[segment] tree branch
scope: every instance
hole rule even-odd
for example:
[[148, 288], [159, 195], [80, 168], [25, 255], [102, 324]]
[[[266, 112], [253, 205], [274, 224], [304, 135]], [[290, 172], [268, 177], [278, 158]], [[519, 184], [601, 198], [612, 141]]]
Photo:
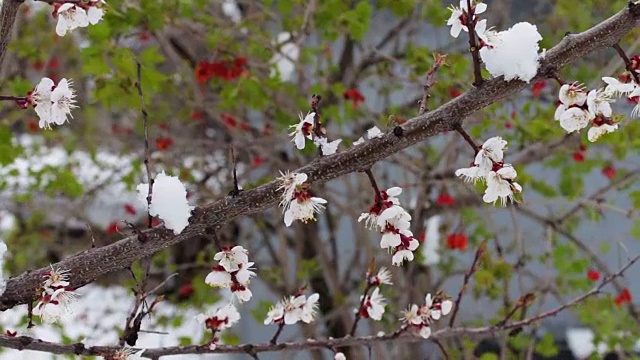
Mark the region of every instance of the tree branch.
[[[135, 260], [146, 257], [175, 244], [210, 234], [215, 226], [227, 223], [236, 217], [262, 211], [279, 203], [279, 182], [273, 181], [251, 190], [245, 191], [236, 197], [226, 197], [202, 207], [190, 219], [190, 225], [178, 236], [161, 226], [143, 232], [148, 241], [140, 242], [135, 234], [112, 244], [78, 253], [55, 264], [57, 268], [69, 269], [71, 276], [71, 285], [75, 288], [85, 285], [106, 274], [127, 267]], [[520, 81], [506, 82], [501, 78], [484, 81], [482, 89], [472, 88], [466, 93], [430, 112], [412, 119], [403, 125], [404, 137], [389, 133], [343, 152], [318, 159], [295, 171], [308, 174], [308, 184], [319, 184], [352, 172], [358, 171], [415, 144], [444, 131], [451, 131], [469, 115], [495, 102], [524, 89], [528, 85]], [[640, 5], [630, 5], [617, 14], [584, 32], [566, 37], [557, 45], [546, 52], [537, 75], [532, 81], [543, 79], [551, 71], [562, 67], [597, 49], [615, 44], [626, 34], [638, 25], [640, 14]], [[49, 267], [24, 273], [9, 280], [5, 292], [0, 299], [0, 311], [5, 309], [34, 300], [36, 291]], [[4, 1], [3, 12], [9, 7], [16, 1]]]
[[17, 16], [18, 10], [20, 6], [24, 0], [6, 0], [2, 2], [2, 6], [0, 10], [0, 67], [4, 59], [6, 53], [6, 49], [11, 38], [14, 23]]

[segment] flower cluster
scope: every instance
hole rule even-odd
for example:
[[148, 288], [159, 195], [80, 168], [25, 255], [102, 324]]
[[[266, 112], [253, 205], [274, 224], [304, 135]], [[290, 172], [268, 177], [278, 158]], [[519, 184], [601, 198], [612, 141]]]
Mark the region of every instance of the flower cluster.
[[80, 27], [87, 27], [89, 24], [94, 25], [101, 21], [104, 15], [104, 12], [101, 7], [107, 3], [103, 0], [91, 0], [88, 2], [76, 2], [72, 3], [68, 2], [55, 2], [54, 7], [53, 15], [59, 19], [56, 28], [56, 32], [59, 36], [63, 36], [68, 32]]
[[33, 106], [39, 118], [39, 128], [51, 129], [51, 124], [61, 125], [68, 121], [67, 115], [71, 116], [71, 109], [76, 108], [75, 101], [75, 93], [71, 86], [73, 81], [63, 78], [56, 86], [52, 79], [44, 77], [38, 84], [27, 96], [27, 103]]
[[136, 351], [134, 348], [128, 348], [126, 347], [118, 350], [111, 354], [107, 355], [103, 355], [104, 360], [133, 360], [142, 359], [142, 355], [145, 351], [144, 349]]
[[517, 171], [509, 164], [505, 164], [503, 160], [504, 150], [508, 142], [499, 137], [494, 137], [489, 139], [480, 147], [471, 167], [459, 169], [455, 172], [455, 175], [464, 179], [465, 181], [474, 183], [479, 180], [486, 182], [487, 186], [483, 199], [486, 203], [494, 203], [499, 199], [502, 206], [506, 205], [508, 201], [514, 201], [514, 193], [518, 193], [522, 191], [522, 187], [514, 181], [517, 176]]
[[609, 103], [613, 101], [610, 96], [612, 92], [604, 90], [592, 90], [587, 93], [582, 86], [576, 83], [562, 85], [559, 92], [559, 103], [554, 116], [555, 120], [560, 122], [560, 126], [569, 133], [578, 131], [586, 127], [591, 123], [592, 127], [588, 130], [588, 137], [589, 141], [593, 142], [606, 133], [612, 132], [617, 130], [618, 126], [612, 119], [612, 109]]
[[479, 54], [489, 73], [494, 77], [503, 76], [505, 81], [509, 81], [513, 79], [518, 79], [528, 82], [537, 74], [539, 56], [538, 52], [539, 48], [538, 42], [543, 39], [538, 31], [536, 26], [526, 22], [517, 23], [508, 30], [499, 32], [487, 27], [487, 19], [479, 20], [477, 16], [486, 11], [487, 5], [483, 3], [477, 3], [473, 0], [471, 11], [467, 6], [467, 0], [460, 0], [460, 7], [450, 7], [452, 13], [447, 23], [451, 28], [451, 35], [457, 38], [461, 30], [468, 32], [468, 25], [472, 23], [479, 40]]
[[319, 147], [323, 155], [327, 156], [336, 153], [338, 147], [342, 140], [341, 138], [330, 142], [325, 136], [314, 136], [316, 122], [315, 121], [316, 112], [311, 112], [304, 116], [301, 112], [299, 115], [299, 124], [289, 126], [294, 129], [289, 135], [293, 137], [292, 141], [296, 145], [296, 149], [303, 150], [306, 144], [306, 139], [313, 140], [314, 144]]
[[248, 251], [241, 246], [236, 246], [229, 249], [224, 249], [214, 255], [214, 260], [218, 261], [218, 265], [214, 266], [205, 279], [205, 283], [211, 286], [225, 288], [229, 288], [235, 297], [241, 302], [249, 301], [252, 296], [252, 292], [248, 288], [251, 278], [257, 275], [252, 270], [253, 262], [249, 262], [248, 255]]
[[370, 318], [377, 321], [381, 320], [385, 310], [386, 300], [380, 293], [379, 286], [383, 284], [392, 285], [390, 272], [386, 268], [382, 267], [377, 274], [367, 272], [367, 284], [369, 287], [376, 286], [372, 293], [360, 298], [361, 302], [361, 307], [355, 311], [363, 318]]
[[214, 332], [214, 333], [231, 327], [240, 320], [240, 314], [232, 303], [216, 309], [214, 312], [205, 314], [200, 314], [196, 316], [196, 321], [203, 324], [205, 328]]
[[453, 305], [452, 301], [442, 298], [437, 294], [434, 298], [429, 293], [425, 299], [425, 304], [421, 306], [414, 304], [412, 304], [408, 310], [403, 311], [403, 323], [413, 332], [426, 339], [430, 337], [431, 333], [430, 325], [434, 320], [438, 320], [443, 316], [449, 314], [452, 309]]
[[392, 260], [392, 264], [399, 266], [406, 260], [411, 261], [415, 258], [413, 252], [419, 247], [419, 241], [413, 237], [413, 233], [409, 230], [411, 217], [409, 213], [401, 206], [397, 197], [403, 190], [399, 187], [393, 187], [376, 194], [374, 205], [371, 206], [368, 213], [362, 213], [358, 220], [360, 222], [364, 220], [366, 228], [381, 230], [382, 236], [380, 244], [381, 248], [386, 249], [393, 253]]
[[300, 321], [308, 324], [313, 321], [317, 311], [318, 302], [320, 294], [314, 293], [307, 298], [304, 294], [299, 294], [295, 296], [290, 296], [283, 299], [270, 309], [264, 321], [265, 326], [274, 323], [274, 324], [283, 325], [281, 324], [292, 325]]
[[62, 316], [72, 312], [71, 306], [76, 299], [77, 295], [70, 286], [69, 279], [70, 276], [66, 270], [57, 270], [52, 267], [50, 272], [45, 275], [45, 280], [43, 284], [43, 290], [39, 301], [33, 310], [33, 314], [40, 317], [42, 321], [49, 324], [59, 321]]
[[246, 71], [247, 59], [243, 57], [238, 57], [232, 60], [227, 60], [212, 62], [201, 60], [198, 64], [195, 70], [195, 76], [198, 83], [205, 84], [213, 78], [219, 78], [228, 81], [236, 79], [243, 75]]
[[281, 173], [280, 180], [282, 184], [278, 190], [284, 190], [280, 204], [283, 208], [284, 214], [284, 221], [287, 226], [291, 226], [294, 220], [299, 220], [305, 223], [310, 220], [315, 220], [315, 214], [322, 210], [327, 201], [321, 198], [312, 196], [305, 181], [308, 179], [307, 175], [303, 173], [287, 173]]

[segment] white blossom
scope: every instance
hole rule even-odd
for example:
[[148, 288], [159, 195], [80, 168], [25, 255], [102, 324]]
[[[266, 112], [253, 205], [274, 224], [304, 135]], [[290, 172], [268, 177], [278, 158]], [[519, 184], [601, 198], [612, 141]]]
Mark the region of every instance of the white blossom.
[[369, 284], [378, 286], [382, 284], [389, 285], [393, 285], [392, 281], [391, 280], [391, 274], [387, 268], [383, 267], [381, 267], [378, 272], [377, 274], [367, 274], [367, 280]]
[[277, 179], [282, 183], [277, 190], [284, 190], [280, 204], [281, 207], [285, 207], [283, 211], [287, 210], [295, 192], [298, 187], [308, 180], [308, 176], [303, 173], [288, 173], [290, 172], [282, 173], [281, 171], [281, 177]]
[[593, 117], [590, 112], [581, 108], [577, 107], [572, 107], [563, 112], [559, 120], [562, 128], [569, 133], [575, 132], [580, 130], [588, 126], [589, 122]]
[[305, 295], [291, 296], [285, 298], [270, 309], [264, 322], [265, 326], [272, 323], [279, 324], [292, 325], [300, 321], [307, 323], [309, 323], [313, 321], [317, 311], [318, 302], [320, 294], [314, 293], [307, 298]]
[[429, 218], [426, 222], [425, 239], [420, 248], [424, 259], [422, 264], [429, 266], [437, 265], [440, 261], [440, 252], [439, 254], [440, 246], [440, 215], [436, 215]]
[[566, 84], [562, 85], [559, 91], [559, 98], [560, 102], [568, 107], [573, 105], [582, 106], [586, 101], [588, 96], [583, 87], [583, 86], [577, 83], [570, 84]]
[[507, 142], [498, 136], [489, 139], [482, 145], [476, 156], [474, 160], [474, 164], [482, 169], [487, 170], [491, 170], [493, 167], [493, 163], [499, 163], [503, 161], [504, 153], [504, 149], [506, 148]]
[[474, 165], [468, 168], [463, 168], [456, 170], [455, 175], [458, 177], [462, 178], [464, 182], [475, 184], [479, 180], [483, 181], [488, 172], [487, 170]]
[[302, 194], [299, 196], [295, 197], [284, 214], [284, 222], [286, 226], [291, 226], [294, 220], [299, 220], [305, 223], [311, 220], [315, 220], [315, 214], [320, 212], [325, 208], [324, 204], [328, 203], [325, 199], [317, 197], [306, 196], [306, 194]]
[[381, 320], [384, 313], [385, 312], [386, 300], [379, 292], [379, 287], [376, 287], [372, 293], [365, 298], [363, 305], [362, 313], [368, 317], [372, 319], [377, 321]]
[[[303, 322], [308, 323], [312, 322], [317, 312], [318, 303], [319, 297], [319, 293], [315, 293], [306, 298], [301, 310], [300, 318]], [[303, 296], [305, 295], [300, 295]]]
[[334, 360], [346, 360], [346, 356], [341, 352], [336, 352], [334, 356]]
[[617, 79], [610, 77], [602, 77], [602, 79], [607, 85], [604, 91], [611, 95], [619, 95], [621, 94], [626, 95], [632, 92], [639, 87], [634, 83], [622, 83]]
[[73, 82], [63, 78], [57, 86], [50, 78], [43, 78], [29, 96], [29, 102], [33, 105], [36, 112], [40, 119], [39, 124], [40, 128], [50, 129], [52, 124], [61, 125], [67, 121], [67, 115], [71, 115], [71, 110], [77, 107], [75, 104], [75, 93], [71, 86]]
[[285, 308], [284, 302], [278, 302], [277, 304], [268, 311], [267, 316], [264, 321], [264, 325], [268, 325], [272, 323], [276, 323], [280, 321], [284, 318]]
[[[459, 7], [454, 7], [452, 6], [448, 9], [452, 12], [451, 17], [447, 20], [447, 25], [451, 27], [450, 33], [452, 37], [457, 38], [462, 29], [468, 33], [468, 27], [462, 23], [462, 18], [465, 13], [469, 12], [467, 5], [467, 0], [460, 0]], [[474, 9], [474, 14], [473, 19], [477, 15], [483, 13], [487, 8], [486, 4], [482, 3], [478, 3], [474, 5], [475, 0], [472, 0], [472, 6]]]
[[248, 251], [241, 246], [237, 245], [230, 249], [224, 249], [214, 255], [214, 260], [219, 261], [220, 264], [226, 271], [231, 272], [238, 271], [242, 264], [248, 263]]
[[482, 47], [479, 52], [482, 59], [485, 64], [486, 68], [493, 77], [504, 76], [505, 81], [517, 79], [528, 82], [537, 74], [539, 54], [538, 53], [539, 48], [538, 43], [542, 38], [538, 32], [536, 26], [526, 22], [522, 22], [516, 24], [508, 30], [492, 34], [491, 46]]
[[312, 134], [314, 123], [315, 113], [311, 112], [304, 116], [304, 118], [302, 113], [299, 114], [299, 124], [289, 126], [296, 129], [288, 135], [293, 136], [292, 141], [296, 146], [299, 150], [304, 149], [306, 140], [305, 138], [312, 139]]
[[201, 323], [204, 324], [207, 329], [215, 330], [218, 331], [230, 328], [236, 323], [240, 320], [240, 314], [237, 310], [234, 305], [230, 303], [227, 305], [216, 309], [213, 313], [203, 314], [202, 313], [196, 316], [196, 320]]
[[593, 90], [588, 93], [586, 102], [588, 107], [589, 111], [593, 117], [600, 115], [606, 117], [612, 117], [612, 109], [610, 104], [613, 100], [602, 90]]
[[105, 0], [102, 0], [98, 1], [93, 1], [90, 3], [95, 5], [89, 7], [87, 11], [88, 22], [92, 25], [99, 23], [102, 19], [104, 15], [104, 11], [97, 5], [100, 4], [105, 4]]
[[232, 287], [233, 283], [231, 276], [231, 274], [222, 268], [214, 267], [212, 271], [206, 276], [205, 281], [206, 284], [213, 287], [219, 287], [223, 288]]
[[401, 266], [405, 260], [409, 261], [413, 261], [414, 257], [413, 252], [418, 248], [419, 244], [418, 240], [414, 239], [415, 238], [410, 238], [406, 245], [404, 243], [396, 248], [396, 251], [392, 257], [392, 264], [397, 266]]
[[73, 30], [79, 27], [87, 27], [89, 24], [89, 19], [86, 10], [72, 3], [63, 3], [57, 10], [58, 22], [56, 28], [56, 33], [60, 36], [64, 36], [68, 32]]
[[[187, 193], [184, 186], [177, 176], [167, 176], [164, 171], [156, 176], [153, 183], [151, 203], [149, 207], [149, 214], [152, 216], [157, 216], [164, 221], [164, 224], [167, 229], [173, 230], [174, 234], [179, 234], [189, 224], [189, 220], [193, 206], [190, 206], [186, 197]], [[139, 199], [142, 203], [147, 204], [148, 188], [148, 184], [139, 184], [137, 188], [139, 195]]]
[[488, 174], [486, 179], [487, 183], [487, 188], [483, 197], [483, 200], [488, 203], [494, 203], [499, 199], [502, 206], [505, 206], [509, 200], [513, 202], [513, 194], [522, 191], [522, 187], [517, 183], [513, 181], [517, 175], [517, 173], [514, 168], [508, 165], [507, 165], [496, 171], [492, 171]]

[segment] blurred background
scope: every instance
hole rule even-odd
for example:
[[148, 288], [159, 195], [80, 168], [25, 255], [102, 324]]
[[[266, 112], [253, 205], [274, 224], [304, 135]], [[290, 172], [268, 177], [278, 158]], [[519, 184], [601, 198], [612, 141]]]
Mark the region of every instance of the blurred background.
[[[79, 106], [69, 124], [49, 130], [39, 129], [36, 112], [7, 103], [0, 104], [0, 207], [0, 226], [9, 250], [5, 263], [5, 277], [51, 264], [87, 248], [109, 244], [131, 234], [123, 220], [144, 226], [147, 207], [136, 199], [135, 185], [148, 182], [142, 164], [144, 148], [142, 120], [136, 88], [136, 60], [142, 64], [142, 86], [149, 115], [153, 174], [165, 171], [186, 183], [191, 205], [200, 206], [224, 197], [232, 188], [230, 147], [235, 150], [241, 187], [249, 189], [310, 162], [318, 153], [312, 145], [298, 152], [287, 135], [301, 113], [309, 112], [311, 94], [321, 94], [320, 112], [330, 140], [341, 138], [343, 151], [375, 125], [384, 131], [417, 115], [427, 70], [433, 65], [435, 53], [447, 54], [448, 65], [440, 69], [427, 106], [434, 109], [470, 89], [473, 76], [466, 33], [453, 39], [446, 24], [451, 1], [429, 0], [344, 1], [340, 0], [181, 1], [109, 0], [104, 21], [58, 38], [50, 4], [25, 1], [0, 76], [3, 95], [25, 95], [44, 77], [73, 79]], [[391, 267], [391, 256], [379, 247], [380, 234], [366, 230], [356, 219], [373, 203], [373, 191], [364, 173], [355, 173], [311, 189], [330, 203], [318, 221], [285, 228], [279, 208], [244, 217], [223, 226], [219, 235], [224, 244], [245, 246], [259, 274], [250, 286], [255, 297], [241, 307], [242, 323], [224, 333], [221, 340], [229, 344], [269, 341], [277, 327], [261, 325], [271, 304], [303, 287], [320, 294], [320, 311], [314, 324], [286, 327], [281, 340], [344, 336], [349, 333], [370, 260], [392, 269], [394, 286], [381, 289], [389, 301], [382, 322], [361, 321], [358, 335], [395, 331], [402, 310], [440, 289], [455, 298], [480, 242], [488, 239], [488, 247], [462, 301], [457, 324], [467, 326], [495, 324], [526, 294], [536, 295], [533, 304], [513, 318], [528, 317], [553, 308], [594, 287], [594, 277], [614, 272], [640, 251], [639, 124], [629, 116], [634, 104], [623, 99], [613, 105], [621, 120], [620, 130], [589, 144], [584, 133], [567, 135], [553, 119], [559, 86], [553, 81], [542, 81], [467, 118], [465, 127], [478, 143], [499, 135], [510, 143], [504, 159], [515, 166], [523, 191], [517, 206], [495, 207], [482, 203], [482, 187], [475, 188], [454, 177], [454, 171], [471, 163], [474, 153], [457, 133], [444, 133], [376, 164], [371, 168], [381, 188], [403, 187], [400, 199], [412, 216], [412, 230], [422, 242], [416, 260], [400, 268]], [[630, 357], [638, 339], [640, 312], [634, 302], [615, 301], [625, 289], [638, 297], [640, 268], [636, 266], [599, 296], [513, 335], [499, 334], [494, 338], [455, 338], [442, 341], [453, 359], [563, 359], [602, 358], [610, 350]], [[139, 347], [205, 343], [209, 336], [193, 318], [198, 312], [214, 308], [229, 295], [203, 283], [217, 250], [211, 238], [192, 239], [153, 256], [150, 288], [176, 273], [163, 289], [166, 299], [143, 324]], [[56, 326], [40, 325], [26, 330], [26, 306], [5, 311], [0, 318], [2, 329], [54, 341], [116, 345], [133, 302], [131, 273], [123, 270], [84, 288], [73, 317]], [[525, 20], [537, 25], [543, 37], [540, 48], [551, 48], [568, 32], [582, 32], [627, 6], [622, 0], [494, 1], [483, 16], [499, 31]], [[600, 77], [622, 74], [624, 65], [612, 49], [603, 49], [575, 62], [560, 72], [562, 79], [584, 83], [588, 90], [603, 87]], [[441, 353], [427, 342], [413, 346], [392, 343], [344, 350], [349, 359], [438, 358]], [[330, 359], [330, 351], [263, 354], [260, 359]], [[52, 359], [53, 355], [2, 350], [0, 359]], [[639, 52], [637, 30], [620, 42], [630, 56]], [[246, 356], [178, 356], [174, 358], [244, 358]], [[140, 264], [133, 264], [133, 273], [141, 274]]]

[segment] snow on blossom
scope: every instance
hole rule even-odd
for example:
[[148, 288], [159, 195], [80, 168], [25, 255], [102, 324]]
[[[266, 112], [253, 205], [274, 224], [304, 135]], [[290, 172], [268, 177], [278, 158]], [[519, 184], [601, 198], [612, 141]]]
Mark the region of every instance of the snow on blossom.
[[278, 35], [273, 47], [280, 50], [271, 58], [270, 63], [272, 65], [271, 76], [273, 77], [277, 74], [279, 74], [281, 80], [288, 81], [292, 79], [295, 69], [295, 63], [298, 59], [300, 52], [300, 48], [293, 40], [291, 33], [287, 32], [281, 32]]
[[[370, 318], [377, 321], [381, 320], [384, 313], [385, 312], [386, 300], [379, 292], [379, 287], [376, 287], [372, 293], [366, 297], [362, 303], [362, 307], [358, 310], [356, 308], [356, 312], [360, 311], [360, 315], [364, 318]], [[362, 301], [362, 295], [361, 298]]]
[[[194, 207], [189, 205], [187, 198], [187, 193], [184, 185], [177, 176], [169, 176], [163, 171], [156, 176], [153, 183], [151, 203], [149, 207], [149, 213], [153, 216], [157, 216], [164, 221], [165, 228], [173, 230], [174, 234], [180, 234], [185, 227], [189, 224], [188, 220], [191, 215], [191, 211]], [[147, 204], [148, 188], [148, 184], [139, 184], [137, 187], [140, 202]]]
[[378, 286], [382, 284], [389, 285], [393, 285], [393, 284], [391, 280], [391, 274], [388, 269], [384, 268], [386, 267], [381, 267], [378, 272], [377, 274], [372, 274], [368, 272], [367, 275], [367, 280], [368, 284]]
[[401, 319], [410, 330], [416, 334], [426, 339], [430, 337], [431, 333], [430, 324], [438, 320], [443, 316], [449, 315], [453, 307], [453, 302], [438, 295], [433, 297], [429, 293], [425, 298], [425, 304], [421, 306], [414, 304], [411, 305], [408, 310], [403, 311], [403, 316]]
[[[469, 20], [469, 10], [467, 4], [467, 0], [460, 0], [459, 7], [451, 6], [449, 9], [452, 13], [450, 17], [447, 22], [447, 25], [451, 27], [450, 33], [452, 37], [457, 38], [462, 30], [468, 33], [468, 28], [466, 24]], [[476, 0], [472, 0], [472, 10], [474, 15], [472, 21], [476, 21], [476, 16], [486, 11], [487, 5], [483, 3], [477, 3]]]
[[471, 167], [456, 170], [455, 175], [461, 178], [466, 182], [474, 183], [479, 180], [487, 184], [483, 200], [488, 203], [495, 203], [499, 198], [503, 207], [509, 200], [514, 202], [514, 194], [522, 191], [522, 187], [514, 181], [517, 174], [511, 165], [504, 163], [504, 150], [508, 143], [499, 137], [493, 137], [486, 141], [480, 148]]
[[299, 123], [295, 125], [291, 125], [290, 128], [295, 128], [295, 130], [288, 135], [293, 136], [292, 142], [294, 142], [298, 150], [304, 149], [306, 141], [306, 139], [312, 139], [312, 132], [314, 127], [314, 123], [315, 113], [311, 112], [304, 116], [300, 112], [299, 117]]
[[265, 326], [273, 323], [278, 324], [292, 325], [300, 321], [307, 323], [312, 322], [317, 312], [319, 294], [315, 293], [307, 298], [304, 294], [286, 297], [270, 309], [264, 321]]
[[331, 155], [337, 152], [337, 149], [339, 145], [342, 141], [342, 139], [339, 139], [329, 142], [326, 137], [316, 137], [314, 140], [314, 144], [318, 147], [319, 147], [322, 153], [322, 155], [326, 156]]
[[41, 295], [38, 303], [33, 309], [33, 314], [40, 317], [43, 323], [51, 324], [59, 321], [64, 316], [72, 313], [72, 304], [76, 301], [77, 295], [69, 285], [70, 273], [66, 270], [56, 269], [52, 266], [50, 271], [45, 275]]
[[202, 313], [196, 316], [196, 321], [204, 325], [206, 329], [214, 331], [219, 331], [230, 328], [240, 320], [240, 314], [233, 304], [229, 303], [228, 305], [218, 308], [214, 311], [209, 313]]
[[538, 53], [539, 47], [538, 43], [542, 38], [538, 31], [536, 26], [526, 22], [519, 22], [507, 30], [491, 34], [490, 46], [483, 46], [479, 52], [486, 68], [493, 77], [504, 76], [504, 81], [509, 81], [515, 79], [519, 79], [528, 83], [537, 74], [539, 55]]
[[283, 208], [284, 214], [284, 221], [286, 226], [291, 226], [294, 220], [299, 220], [305, 223], [311, 220], [315, 220], [315, 213], [321, 212], [327, 202], [325, 199], [312, 196], [307, 184], [303, 184], [307, 179], [307, 175], [303, 173], [288, 173], [281, 173], [282, 176], [277, 179], [282, 183], [278, 190], [284, 190], [280, 204]]
[[78, 107], [75, 104], [75, 92], [72, 87], [72, 81], [64, 78], [56, 85], [51, 79], [44, 77], [38, 84], [32, 92], [27, 97], [28, 101], [34, 108], [40, 119], [39, 124], [39, 128], [51, 129], [51, 124], [61, 125], [68, 121], [67, 115], [71, 116], [71, 110]]
[[251, 278], [256, 276], [253, 266], [254, 262], [249, 262], [248, 251], [241, 246], [235, 246], [231, 248], [224, 248], [214, 255], [214, 260], [219, 262], [212, 269], [205, 279], [205, 283], [213, 287], [229, 288], [234, 296], [241, 302], [246, 302], [251, 299], [252, 293], [249, 289]]

